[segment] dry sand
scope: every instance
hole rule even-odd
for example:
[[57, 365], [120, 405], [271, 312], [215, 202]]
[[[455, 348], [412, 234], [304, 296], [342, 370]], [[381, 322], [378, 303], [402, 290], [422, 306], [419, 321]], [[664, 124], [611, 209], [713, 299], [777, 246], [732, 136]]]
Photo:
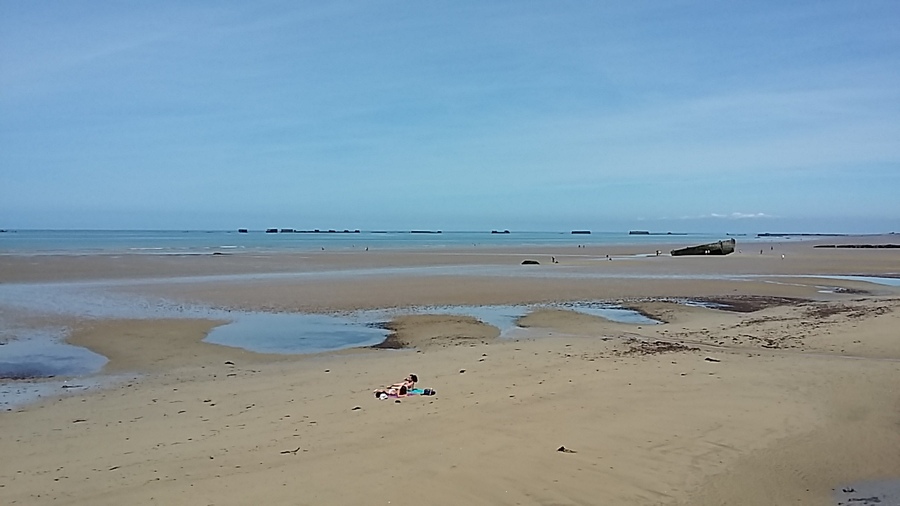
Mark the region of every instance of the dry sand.
[[[900, 254], [895, 250], [812, 249], [808, 243], [790, 243], [722, 258], [634, 258], [626, 247], [610, 262], [601, 249], [367, 253], [262, 257], [0, 258], [0, 280], [9, 282], [227, 274], [298, 273], [302, 275], [145, 284], [134, 282], [118, 289], [238, 308], [323, 311], [433, 304], [484, 304], [613, 299], [667, 322], [659, 325], [629, 325], [559, 309], [538, 309], [519, 321], [524, 330], [502, 339], [495, 329], [463, 315], [413, 315], [393, 320], [393, 342], [407, 348], [357, 350], [298, 357], [264, 355], [199, 342], [216, 321], [118, 320], [77, 323], [70, 340], [109, 356], [108, 372], [135, 373], [134, 379], [97, 392], [47, 401], [0, 414], [0, 504], [226, 504], [454, 504], [830, 504], [832, 489], [853, 482], [900, 478], [900, 331], [900, 290], [880, 285], [816, 278], [715, 278], [725, 276], [792, 274], [895, 274], [900, 271]], [[412, 371], [438, 395], [378, 401], [371, 389], [400, 379]], [[732, 305], [727, 310], [685, 306], [670, 299], [679, 297], [704, 297]], [[561, 263], [529, 267], [518, 265], [523, 258], [548, 259], [551, 252]], [[842, 288], [845, 293], [822, 293], [822, 286]]]

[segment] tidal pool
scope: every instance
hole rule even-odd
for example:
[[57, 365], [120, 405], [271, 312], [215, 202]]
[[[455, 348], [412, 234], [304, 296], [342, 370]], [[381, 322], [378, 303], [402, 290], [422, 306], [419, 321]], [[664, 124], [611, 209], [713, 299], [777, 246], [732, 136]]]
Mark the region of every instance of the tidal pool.
[[543, 305], [440, 306], [434, 306], [365, 311], [342, 315], [267, 313], [230, 313], [229, 317], [233, 322], [214, 328], [204, 341], [211, 343], [241, 348], [260, 353], [303, 354], [324, 352], [356, 347], [372, 346], [381, 342], [388, 336], [389, 332], [382, 325], [397, 316], [413, 314], [433, 314], [470, 316], [499, 329], [501, 338], [518, 328], [515, 322], [530, 311], [543, 307], [556, 307], [598, 316], [614, 321], [633, 324], [652, 324], [659, 323], [635, 311], [608, 304], [593, 302], [575, 302], [565, 304]]
[[303, 354], [324, 352], [356, 347], [371, 346], [382, 342], [388, 335], [389, 331], [353, 317], [313, 314], [261, 313], [231, 313], [232, 322], [213, 329], [204, 340], [210, 343], [241, 348], [260, 353]]
[[59, 335], [45, 336], [40, 332], [36, 332], [31, 338], [8, 342], [0, 347], [0, 379], [20, 379], [65, 376], [76, 376], [89, 374], [99, 371], [107, 361], [106, 357], [84, 348], [64, 343]]

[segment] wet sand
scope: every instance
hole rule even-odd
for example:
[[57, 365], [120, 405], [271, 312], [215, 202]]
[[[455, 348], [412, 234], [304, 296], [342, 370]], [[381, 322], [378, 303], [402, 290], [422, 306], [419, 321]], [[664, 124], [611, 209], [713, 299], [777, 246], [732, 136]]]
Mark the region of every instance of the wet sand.
[[[900, 254], [893, 250], [815, 249], [806, 241], [714, 258], [641, 257], [635, 248], [343, 253], [254, 257], [1, 257], [0, 281], [10, 283], [100, 279], [125, 279], [113, 291], [239, 309], [328, 312], [361, 309], [454, 304], [470, 305], [598, 300], [615, 301], [664, 321], [657, 325], [624, 324], [559, 308], [537, 310], [520, 319], [521, 330], [500, 338], [496, 329], [462, 315], [407, 315], [390, 322], [395, 346], [302, 356], [266, 355], [200, 342], [215, 320], [126, 319], [74, 320], [71, 341], [108, 356], [107, 372], [131, 376], [107, 389], [42, 402], [0, 413], [0, 497], [4, 504], [455, 504], [829, 504], [845, 484], [900, 479], [900, 444], [897, 379], [900, 375], [900, 288], [861, 282], [784, 275], [896, 275], [900, 270]], [[385, 401], [374, 400], [372, 389], [399, 380], [412, 371], [438, 395]], [[729, 310], [684, 305], [686, 298], [713, 302]], [[520, 266], [522, 259], [539, 259], [540, 266]]]

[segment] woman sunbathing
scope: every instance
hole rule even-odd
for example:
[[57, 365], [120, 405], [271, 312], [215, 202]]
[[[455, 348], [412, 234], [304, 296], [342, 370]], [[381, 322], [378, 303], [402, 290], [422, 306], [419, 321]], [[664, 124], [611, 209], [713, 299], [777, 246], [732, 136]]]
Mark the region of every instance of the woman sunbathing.
[[381, 398], [381, 395], [401, 397], [406, 396], [415, 386], [418, 379], [416, 374], [410, 374], [401, 382], [392, 384], [388, 387], [377, 389], [374, 391], [375, 397]]

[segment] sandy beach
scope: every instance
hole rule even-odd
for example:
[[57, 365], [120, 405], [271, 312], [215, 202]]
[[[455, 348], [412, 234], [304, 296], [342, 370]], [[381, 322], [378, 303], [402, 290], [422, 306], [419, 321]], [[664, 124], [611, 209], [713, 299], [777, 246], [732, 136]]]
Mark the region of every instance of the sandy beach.
[[[60, 255], [0, 257], [0, 283], [10, 285], [103, 282], [113, 297], [149, 297], [228, 310], [329, 314], [371, 309], [602, 301], [637, 310], [660, 324], [628, 324], [560, 307], [535, 307], [507, 334], [467, 314], [400, 314], [388, 322], [390, 349], [362, 348], [307, 355], [266, 354], [202, 342], [207, 333], [226, 320], [162, 318], [87, 318], [0, 307], [2, 314], [25, 326], [50, 321], [70, 329], [68, 341], [109, 358], [102, 373], [119, 378], [106, 388], [45, 399], [0, 413], [0, 505], [217, 504], [561, 505], [565, 504], [692, 505], [834, 504], [834, 492], [852, 483], [900, 479], [900, 331], [900, 287], [832, 276], [900, 277], [900, 250], [815, 248], [814, 244], [898, 242], [891, 236], [751, 244], [726, 257], [657, 257], [653, 248], [627, 246], [336, 252], [258, 255]], [[376, 400], [372, 389], [401, 380], [411, 372], [438, 395]]]

